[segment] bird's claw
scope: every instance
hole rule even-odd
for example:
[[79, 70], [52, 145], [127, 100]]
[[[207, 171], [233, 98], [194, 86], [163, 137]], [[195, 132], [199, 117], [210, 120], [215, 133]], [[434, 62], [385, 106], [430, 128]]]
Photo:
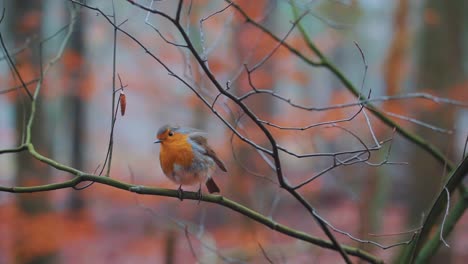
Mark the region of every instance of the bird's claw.
[[201, 184], [197, 192], [198, 202], [199, 205], [202, 199], [203, 198], [201, 188]]
[[183, 201], [183, 191], [181, 187], [181, 184], [178, 189], [178, 197], [180, 201]]

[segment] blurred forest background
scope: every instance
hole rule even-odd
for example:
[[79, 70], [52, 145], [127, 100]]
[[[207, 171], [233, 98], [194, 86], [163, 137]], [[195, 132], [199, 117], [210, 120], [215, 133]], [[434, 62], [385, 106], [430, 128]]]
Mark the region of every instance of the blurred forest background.
[[[31, 142], [42, 155], [82, 171], [97, 173], [103, 168], [111, 132], [114, 65], [123, 83], [127, 106], [125, 116], [118, 115], [113, 132], [113, 150], [110, 178], [133, 184], [174, 189], [178, 187], [165, 178], [159, 164], [159, 146], [152, 143], [158, 128], [167, 122], [207, 130], [210, 143], [227, 165], [228, 173], [216, 172], [215, 177], [223, 195], [283, 224], [315, 236], [326, 238], [310, 214], [287, 192], [279, 188], [277, 177], [260, 152], [240, 140], [200, 99], [199, 94], [211, 103], [217, 98], [215, 109], [244, 135], [265, 148], [270, 148], [266, 137], [227, 97], [221, 96], [186, 49], [170, 43], [185, 44], [176, 27], [160, 16], [151, 14], [127, 1], [86, 1], [87, 5], [98, 8], [195, 88], [195, 92], [171, 75], [153, 58], [130, 38], [118, 31], [114, 42], [114, 28], [98, 11], [60, 0], [0, 0], [4, 16], [0, 26], [3, 44], [0, 54], [0, 149], [12, 149], [22, 144], [31, 102], [7, 56], [7, 49], [23, 81], [33, 93], [42, 72], [63, 47], [63, 53], [44, 75], [31, 132]], [[66, 189], [30, 194], [0, 193], [0, 263], [339, 263], [343, 261], [338, 253], [283, 235], [221, 205], [158, 196], [140, 195], [96, 183], [81, 191]], [[320, 52], [362, 93], [376, 99], [373, 103], [395, 122], [434, 145], [456, 165], [462, 160], [468, 131], [468, 7], [467, 1], [408, 0], [386, 1], [356, 0], [296, 1], [296, 9], [305, 16], [299, 21]], [[243, 101], [265, 122], [287, 127], [304, 127], [325, 122], [330, 124], [293, 130], [267, 126], [280, 145], [296, 153], [334, 153], [361, 149], [364, 143], [370, 148], [385, 140], [368, 161], [335, 167], [297, 190], [324, 218], [337, 228], [362, 239], [389, 245], [410, 240], [442, 190], [450, 171], [426, 151], [396, 132], [365, 109], [347, 122], [333, 122], [354, 116], [361, 106], [304, 111], [268, 94], [257, 94]], [[342, 104], [353, 104], [358, 100], [333, 73], [322, 67], [312, 67], [282, 46], [257, 28], [248, 23], [228, 1], [184, 0], [181, 21], [196, 49], [220, 83], [239, 96], [253, 90], [252, 86], [273, 91], [297, 104], [319, 108]], [[55, 169], [33, 158], [28, 151], [0, 154], [0, 186], [30, 186], [60, 182], [71, 179], [70, 173]], [[282, 39], [296, 20], [291, 3], [285, 0], [235, 1], [248, 15]], [[280, 155], [284, 175], [290, 183], [299, 184], [337, 162], [328, 155], [299, 159], [282, 151]], [[431, 263], [465, 263], [468, 256], [468, 216], [462, 212], [454, 228], [445, 238], [450, 247], [440, 247]], [[388, 262], [398, 262], [405, 245], [384, 249], [368, 243], [360, 243], [334, 231], [340, 243], [363, 249]], [[296, 25], [284, 42], [317, 61]], [[152, 7], [174, 17], [178, 1], [154, 1]], [[431, 93], [433, 101], [418, 97], [415, 93]], [[71, 23], [73, 27], [69, 41], [62, 47]], [[453, 206], [461, 196], [453, 191]], [[152, 1], [136, 1], [149, 8]], [[384, 96], [402, 96], [392, 101]], [[361, 48], [368, 66], [366, 73]], [[199, 187], [185, 187], [193, 191]]]

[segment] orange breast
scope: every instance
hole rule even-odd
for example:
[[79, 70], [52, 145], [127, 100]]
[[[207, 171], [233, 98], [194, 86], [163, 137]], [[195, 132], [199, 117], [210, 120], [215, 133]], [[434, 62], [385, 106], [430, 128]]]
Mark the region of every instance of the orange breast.
[[180, 165], [178, 166], [187, 167], [191, 166], [194, 156], [191, 145], [188, 142], [186, 137], [176, 141], [168, 142], [164, 142], [161, 144], [160, 159], [161, 166], [164, 173], [169, 177], [173, 172], [174, 167], [174, 163]]

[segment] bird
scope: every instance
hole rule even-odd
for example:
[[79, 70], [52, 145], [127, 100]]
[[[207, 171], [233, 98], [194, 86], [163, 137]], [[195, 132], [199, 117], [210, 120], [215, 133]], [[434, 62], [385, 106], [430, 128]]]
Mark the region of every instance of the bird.
[[218, 166], [222, 171], [227, 172], [226, 168], [224, 164], [214, 151], [208, 144], [205, 132], [192, 128], [186, 127], [182, 127], [175, 125], [163, 125], [157, 132], [155, 143], [161, 144], [159, 157], [161, 167], [163, 172], [170, 180], [179, 185], [178, 192], [180, 200], [183, 200], [183, 194], [182, 185], [190, 185], [199, 184], [198, 194], [201, 201], [201, 184], [205, 183], [209, 193], [219, 193], [220, 189], [211, 176]]

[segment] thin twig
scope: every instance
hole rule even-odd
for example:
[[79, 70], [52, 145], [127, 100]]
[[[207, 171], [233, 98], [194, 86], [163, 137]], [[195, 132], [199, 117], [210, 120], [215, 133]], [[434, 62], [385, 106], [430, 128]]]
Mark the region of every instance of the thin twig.
[[339, 229], [334, 226], [329, 222], [321, 217], [318, 213], [316, 213], [317, 217], [319, 217], [334, 231], [341, 234], [346, 236], [351, 239], [360, 243], [370, 244], [378, 247], [385, 250], [388, 249], [395, 247], [404, 245], [408, 245], [414, 241], [416, 237], [416, 235], [420, 232], [416, 231], [415, 231], [410, 239], [405, 241], [400, 242], [388, 245], [384, 245], [374, 241], [370, 240], [361, 239], [354, 236], [350, 233]]
[[200, 36], [200, 43], [203, 52], [202, 55], [204, 57], [205, 63], [209, 64], [208, 63], [208, 54], [206, 50], [205, 43], [205, 37], [203, 29], [203, 22], [209, 19], [214, 16], [223, 12], [231, 6], [231, 4], [228, 4], [227, 6], [211, 14], [206, 17], [202, 18], [199, 20]]
[[301, 15], [293, 22], [292, 21], [292, 25], [285, 35], [269, 53], [260, 61], [251, 68], [247, 70], [249, 74], [253, 72], [264, 64], [268, 59], [272, 57], [275, 52], [281, 47], [288, 37], [292, 32], [296, 26], [300, 21], [300, 20], [308, 14], [308, 10]]
[[192, 255], [198, 264], [200, 262], [194, 249], [190, 238], [189, 235], [188, 228], [189, 227], [185, 226], [184, 233], [189, 246], [190, 251]]
[[262, 254], [264, 257], [268, 262], [268, 263], [273, 264], [274, 262], [270, 259], [268, 255], [262, 246], [261, 243], [258, 242], [258, 245], [262, 253]]
[[386, 111], [381, 111], [384, 113], [390, 116], [403, 120], [428, 128], [436, 132], [448, 134], [452, 134], [453, 132], [453, 130], [441, 128], [424, 122], [413, 118], [401, 115]]
[[369, 130], [374, 141], [377, 146], [379, 146], [379, 143], [376, 136], [374, 132], [371, 124], [370, 119], [367, 114], [365, 108], [363, 111], [364, 116], [366, 120], [366, 122], [369, 128]]
[[447, 203], [445, 213], [443, 217], [442, 224], [441, 222], [440, 235], [439, 237], [446, 247], [450, 248], [449, 244], [446, 241], [443, 236], [444, 236], [444, 228], [447, 217], [449, 213], [450, 203], [450, 193], [446, 186], [445, 188], [444, 186], [444, 190], [447, 197]]
[[176, 17], [175, 19], [178, 23], [180, 20], [180, 16], [183, 4], [183, 0], [179, 0], [178, 7], [177, 5]]
[[[117, 57], [116, 53], [117, 47], [117, 38], [118, 26], [114, 26], [113, 37], [113, 44], [112, 67], [112, 82], [111, 105], [111, 113], [116, 113], [113, 115], [111, 114], [111, 128], [109, 137], [108, 150], [105, 161], [104, 160], [103, 169], [107, 164], [107, 168], [105, 176], [110, 177], [111, 166], [112, 162], [113, 149], [114, 139], [114, 128], [117, 116], [117, 108], [119, 108], [115, 106], [115, 94], [116, 90], [115, 86], [116, 80], [116, 63]], [[116, 16], [114, 0], [111, 0], [113, 13], [112, 17], [114, 25], [116, 24]]]
[[422, 225], [421, 227], [419, 227], [405, 231], [392, 233], [379, 234], [371, 233], [368, 234], [369, 236], [378, 237], [398, 236], [402, 235], [415, 234], [413, 233], [418, 232], [422, 229]]
[[10, 66], [13, 70], [15, 72], [16, 76], [20, 81], [22, 85], [23, 88], [27, 94], [31, 101], [32, 99], [33, 101], [33, 96], [27, 87], [27, 86], [17, 68], [15, 64], [10, 56], [8, 49], [7, 49], [2, 36], [2, 34], [0, 31], [0, 42], [6, 56], [8, 60]]
[[462, 161], [465, 157], [467, 152], [468, 144], [468, 133], [465, 139], [464, 148], [463, 147]]

